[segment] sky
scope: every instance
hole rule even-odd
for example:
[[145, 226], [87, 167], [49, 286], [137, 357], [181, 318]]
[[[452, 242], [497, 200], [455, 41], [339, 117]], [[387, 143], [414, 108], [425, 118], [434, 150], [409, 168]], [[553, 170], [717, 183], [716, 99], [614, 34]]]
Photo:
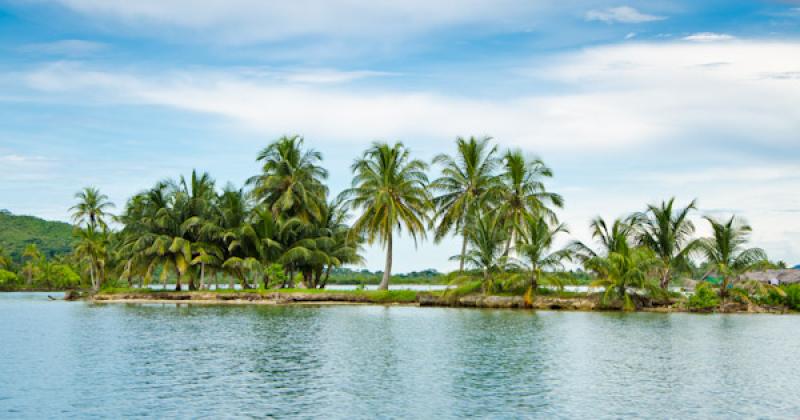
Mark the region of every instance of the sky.
[[[616, 218], [674, 196], [681, 206], [696, 198], [698, 235], [709, 233], [700, 216], [741, 216], [753, 226], [752, 244], [766, 249], [771, 259], [800, 264], [800, 1], [670, 0], [664, 1], [548, 0], [376, 1], [368, 0], [224, 0], [0, 0], [0, 209], [67, 222], [75, 191], [90, 185], [98, 187], [121, 208], [129, 197], [161, 180], [198, 170], [210, 172], [220, 187], [229, 182], [239, 185], [259, 170], [255, 153], [280, 135], [299, 134], [323, 155], [333, 193], [350, 185], [350, 164], [373, 140], [403, 141], [418, 158], [429, 160], [437, 153], [452, 153], [456, 136], [492, 136], [501, 148], [515, 147], [543, 159], [556, 173], [546, 187], [565, 196], [566, 206], [558, 215], [572, 231], [560, 241], [575, 239], [591, 242], [587, 223], [594, 217]], [[451, 238], [437, 244], [401, 238], [395, 244], [394, 270], [453, 269], [460, 242]], [[366, 250], [366, 269], [382, 269], [384, 256], [378, 246]]]

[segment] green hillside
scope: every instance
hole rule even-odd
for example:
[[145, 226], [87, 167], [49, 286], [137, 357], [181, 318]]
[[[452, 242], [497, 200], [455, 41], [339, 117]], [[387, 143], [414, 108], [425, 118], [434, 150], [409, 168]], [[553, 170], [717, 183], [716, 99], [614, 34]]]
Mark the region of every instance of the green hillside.
[[19, 262], [25, 247], [29, 244], [36, 244], [42, 254], [48, 257], [65, 254], [71, 251], [72, 235], [72, 226], [67, 223], [52, 221], [47, 221], [36, 217], [15, 215], [6, 210], [0, 210], [0, 245], [15, 261]]

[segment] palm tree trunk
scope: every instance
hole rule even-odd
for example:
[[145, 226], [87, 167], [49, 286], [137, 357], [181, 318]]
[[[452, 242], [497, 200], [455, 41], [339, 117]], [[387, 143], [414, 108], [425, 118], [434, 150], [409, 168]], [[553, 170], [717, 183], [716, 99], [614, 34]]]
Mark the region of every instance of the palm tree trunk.
[[390, 232], [387, 239], [386, 258], [385, 268], [381, 282], [378, 288], [380, 290], [388, 290], [389, 286], [389, 282], [391, 274], [392, 262], [392, 233]]
[[202, 261], [201, 263], [200, 283], [200, 285], [199, 285], [201, 290], [205, 288], [205, 271], [204, 267], [205, 265]]
[[669, 268], [665, 268], [664, 273], [663, 272], [661, 280], [660, 285], [663, 290], [667, 290], [669, 285], [669, 281], [671, 276], [671, 273]]
[[126, 267], [127, 277], [129, 287], [133, 287], [133, 280], [132, 276], [130, 272], [130, 268], [131, 266], [132, 260], [129, 259], [126, 263]]
[[330, 275], [331, 269], [331, 265], [328, 265], [326, 268], [324, 280], [322, 282], [320, 286], [321, 290], [325, 288]]
[[181, 275], [180, 270], [176, 270], [177, 275], [176, 280], [176, 284], [175, 291], [180, 291], [182, 290], [181, 279]]
[[322, 267], [319, 267], [315, 272], [314, 288], [321, 286], [321, 280], [323, 271]]
[[514, 229], [512, 224], [512, 226], [508, 239], [507, 239], [503, 256], [509, 256], [511, 246], [515, 237], [516, 230]]
[[467, 237], [466, 228], [464, 228], [462, 244], [460, 257], [459, 268], [459, 272], [462, 273], [464, 269], [465, 261], [465, 257], [467, 245]]

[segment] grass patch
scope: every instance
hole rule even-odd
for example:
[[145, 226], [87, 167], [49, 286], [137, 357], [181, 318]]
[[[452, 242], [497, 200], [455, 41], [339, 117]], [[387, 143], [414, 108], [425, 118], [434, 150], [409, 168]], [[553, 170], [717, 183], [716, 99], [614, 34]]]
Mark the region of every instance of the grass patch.
[[[412, 290], [345, 290], [282, 288], [284, 289], [255, 289], [233, 290], [228, 289], [195, 291], [183, 291], [178, 293], [226, 294], [236, 294], [234, 293], [267, 295], [276, 293], [281, 294], [324, 294], [349, 295], [363, 297], [366, 301], [378, 303], [412, 303], [417, 301], [417, 292]], [[159, 290], [132, 288], [107, 288], [100, 291], [101, 294], [107, 294], [149, 293], [155, 295], [161, 293], [175, 293], [175, 291], [169, 290]]]

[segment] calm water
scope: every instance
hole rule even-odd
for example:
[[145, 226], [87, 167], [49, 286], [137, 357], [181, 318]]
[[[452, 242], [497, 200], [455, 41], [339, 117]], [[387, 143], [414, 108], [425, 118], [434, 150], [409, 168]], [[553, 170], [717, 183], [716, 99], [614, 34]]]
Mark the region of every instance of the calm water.
[[351, 418], [382, 417], [444, 418], [473, 415], [483, 417], [614, 418], [753, 417], [794, 418], [800, 415], [800, 316], [578, 313], [365, 306], [300, 307], [132, 305], [47, 301], [46, 294], [0, 294], [0, 418], [112, 417], [145, 416], [212, 417], [253, 416]]

